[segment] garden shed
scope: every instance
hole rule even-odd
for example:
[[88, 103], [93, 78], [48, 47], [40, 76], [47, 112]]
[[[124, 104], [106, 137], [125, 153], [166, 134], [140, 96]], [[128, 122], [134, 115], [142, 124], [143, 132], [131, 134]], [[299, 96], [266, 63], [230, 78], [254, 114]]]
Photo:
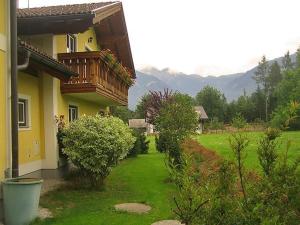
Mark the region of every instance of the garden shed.
[[204, 124], [205, 120], [208, 120], [208, 117], [203, 107], [204, 106], [195, 106], [195, 110], [198, 116], [199, 125], [198, 126], [197, 133], [201, 134], [203, 132], [204, 128]]

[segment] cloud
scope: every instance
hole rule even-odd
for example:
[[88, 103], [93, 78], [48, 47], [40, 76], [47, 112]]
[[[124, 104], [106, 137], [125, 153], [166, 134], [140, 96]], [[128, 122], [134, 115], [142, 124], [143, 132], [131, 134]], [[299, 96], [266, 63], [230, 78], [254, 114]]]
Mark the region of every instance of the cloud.
[[[263, 54], [269, 59], [280, 57], [289, 49], [293, 54], [300, 44], [299, 16], [300, 0], [279, 0], [273, 1], [269, 0], [229, 0], [225, 1], [215, 0], [188, 0], [184, 1], [158, 0], [122, 0], [135, 64], [137, 69], [150, 65], [162, 69], [166, 67], [189, 74], [194, 72], [201, 75], [219, 75], [244, 72], [257, 64]], [[48, 1], [30, 0], [30, 6], [68, 4], [99, 1], [97, 0], [54, 0]], [[21, 5], [27, 7], [27, 0], [20, 0]]]
[[201, 66], [197, 66], [195, 70], [195, 73], [202, 76], [217, 76], [229, 74], [235, 73], [237, 71], [234, 71], [228, 68], [215, 65], [199, 65]]

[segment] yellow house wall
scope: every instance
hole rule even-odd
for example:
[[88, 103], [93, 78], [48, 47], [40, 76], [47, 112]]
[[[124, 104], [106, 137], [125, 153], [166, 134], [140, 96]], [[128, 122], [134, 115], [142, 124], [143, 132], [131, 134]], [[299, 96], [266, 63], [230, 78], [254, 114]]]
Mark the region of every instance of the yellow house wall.
[[[100, 50], [100, 48], [97, 43], [97, 40], [95, 32], [93, 28], [89, 28], [88, 30], [82, 33], [76, 34], [75, 34], [77, 37], [77, 51], [80, 52], [85, 52], [86, 50], [86, 46], [92, 51], [96, 51]], [[67, 43], [66, 34], [62, 34], [64, 35], [55, 35], [56, 45], [56, 52], [59, 53], [66, 53], [67, 49]], [[91, 43], [88, 43], [89, 36], [90, 37], [94, 38], [93, 39]]]
[[[77, 50], [78, 52], [82, 52], [86, 51], [85, 47], [87, 46], [87, 47], [91, 49], [89, 50], [96, 51], [100, 50], [99, 46], [97, 45], [97, 41], [95, 32], [93, 28], [89, 28], [88, 30], [83, 33], [79, 33], [77, 36]], [[90, 43], [88, 43], [88, 40], [91, 36], [92, 38], [92, 42]]]
[[48, 54], [48, 55], [52, 56], [53, 52], [53, 35], [51, 34], [42, 34], [44, 35], [39, 35], [21, 36], [20, 38], [25, 41], [29, 44], [33, 45], [36, 48], [43, 51], [43, 52]]
[[29, 128], [19, 128], [19, 162], [21, 165], [27, 163], [37, 160], [40, 160], [44, 158], [44, 144], [43, 107], [42, 84], [41, 78], [37, 77], [21, 72], [19, 72], [18, 77], [18, 93], [20, 98], [23, 95], [29, 97], [29, 115], [31, 123]]
[[7, 20], [6, 16], [7, 18], [6, 9], [5, 11], [6, 7], [6, 0], [0, 0], [0, 33], [5, 34], [6, 32], [6, 26]]
[[6, 0], [0, 0], [0, 105], [1, 103], [0, 112], [0, 179], [2, 180], [4, 177], [4, 172], [6, 168], [6, 158], [7, 140], [8, 136], [6, 126], [6, 103], [7, 97], [6, 93], [7, 91], [6, 87], [7, 83], [7, 70], [6, 63], [7, 65], [6, 44], [6, 24], [8, 23], [6, 11]]
[[6, 128], [6, 79], [5, 74], [6, 76], [5, 66], [4, 66], [6, 61], [4, 52], [0, 50], [0, 105], [1, 103], [0, 112], [0, 179], [3, 179], [6, 161], [6, 147], [7, 143], [6, 142], [7, 139]]
[[[68, 122], [69, 110], [69, 105], [74, 105], [78, 106], [78, 110], [79, 116], [86, 115], [93, 115], [97, 114], [101, 110], [105, 110], [105, 107], [101, 106], [101, 104], [97, 104], [92, 102], [90, 102], [73, 97], [67, 95], [61, 94], [60, 89], [60, 85], [59, 80], [57, 80], [58, 84], [57, 86], [59, 89], [57, 92], [58, 94], [58, 115], [65, 115], [65, 121]], [[76, 34], [77, 38], [77, 52], [85, 52], [87, 47], [92, 51], [97, 51], [101, 48], [98, 46], [95, 32], [93, 28], [89, 28], [88, 30], [82, 33]], [[67, 43], [66, 34], [61, 35], [56, 35], [55, 37], [56, 49], [56, 53], [65, 53], [67, 50]], [[91, 43], [88, 43], [88, 40], [91, 36], [93, 39]]]
[[[83, 100], [66, 95], [60, 93], [60, 91], [57, 92], [58, 94], [57, 98], [58, 102], [58, 112], [59, 116], [64, 114], [65, 122], [68, 122], [69, 118], [69, 105], [74, 105], [78, 107], [78, 111], [79, 117], [83, 115], [95, 115], [101, 110], [106, 110], [106, 108], [93, 102], [90, 102]], [[58, 88], [60, 88], [58, 84]], [[59, 82], [59, 80], [56, 81]]]

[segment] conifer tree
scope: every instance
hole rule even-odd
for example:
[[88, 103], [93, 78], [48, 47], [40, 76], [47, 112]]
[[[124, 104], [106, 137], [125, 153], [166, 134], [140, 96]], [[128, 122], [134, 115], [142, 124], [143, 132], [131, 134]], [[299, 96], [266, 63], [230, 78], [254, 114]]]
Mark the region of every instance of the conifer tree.
[[255, 76], [253, 77], [258, 85], [262, 87], [264, 91], [265, 103], [265, 120], [268, 121], [268, 105], [270, 92], [270, 88], [269, 71], [269, 66], [265, 56], [264, 55], [259, 63], [259, 64], [255, 73]]
[[300, 67], [300, 48], [298, 48], [296, 54], [296, 61], [295, 65], [298, 70]]
[[293, 68], [293, 64], [291, 59], [289, 51], [287, 51], [287, 52], [284, 56], [282, 60], [282, 66], [283, 70], [291, 70]]
[[273, 91], [278, 84], [282, 79], [282, 77], [281, 70], [279, 65], [276, 60], [275, 62], [273, 62], [271, 66], [270, 66], [268, 78], [271, 91], [273, 92]]

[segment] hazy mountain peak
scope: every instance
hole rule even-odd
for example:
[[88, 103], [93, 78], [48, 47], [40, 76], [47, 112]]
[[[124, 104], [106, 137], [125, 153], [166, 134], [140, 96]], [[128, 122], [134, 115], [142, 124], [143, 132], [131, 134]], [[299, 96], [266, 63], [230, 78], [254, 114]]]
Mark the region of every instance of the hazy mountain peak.
[[146, 66], [148, 67], [145, 67], [139, 70], [141, 72], [146, 74], [150, 74], [150, 75], [154, 73], [160, 72], [160, 70], [155, 67], [151, 66]]
[[[137, 77], [135, 85], [129, 89], [129, 108], [134, 109], [141, 97], [149, 91], [149, 90], [162, 91], [167, 88], [194, 96], [204, 87], [207, 85], [213, 86], [219, 90], [224, 94], [228, 101], [231, 101], [236, 99], [243, 94], [245, 89], [247, 94], [251, 94], [256, 88], [256, 84], [253, 78], [256, 70], [256, 66], [250, 70], [243, 73], [240, 73], [224, 75], [218, 77], [212, 76], [203, 77], [195, 74], [191, 75], [184, 74], [184, 73], [175, 71], [169, 68], [165, 68], [161, 70], [154, 67], [147, 67], [139, 71], [136, 71]], [[280, 65], [282, 61], [282, 57], [268, 61], [271, 63], [277, 61]], [[295, 60], [295, 53], [291, 57], [293, 63]]]

